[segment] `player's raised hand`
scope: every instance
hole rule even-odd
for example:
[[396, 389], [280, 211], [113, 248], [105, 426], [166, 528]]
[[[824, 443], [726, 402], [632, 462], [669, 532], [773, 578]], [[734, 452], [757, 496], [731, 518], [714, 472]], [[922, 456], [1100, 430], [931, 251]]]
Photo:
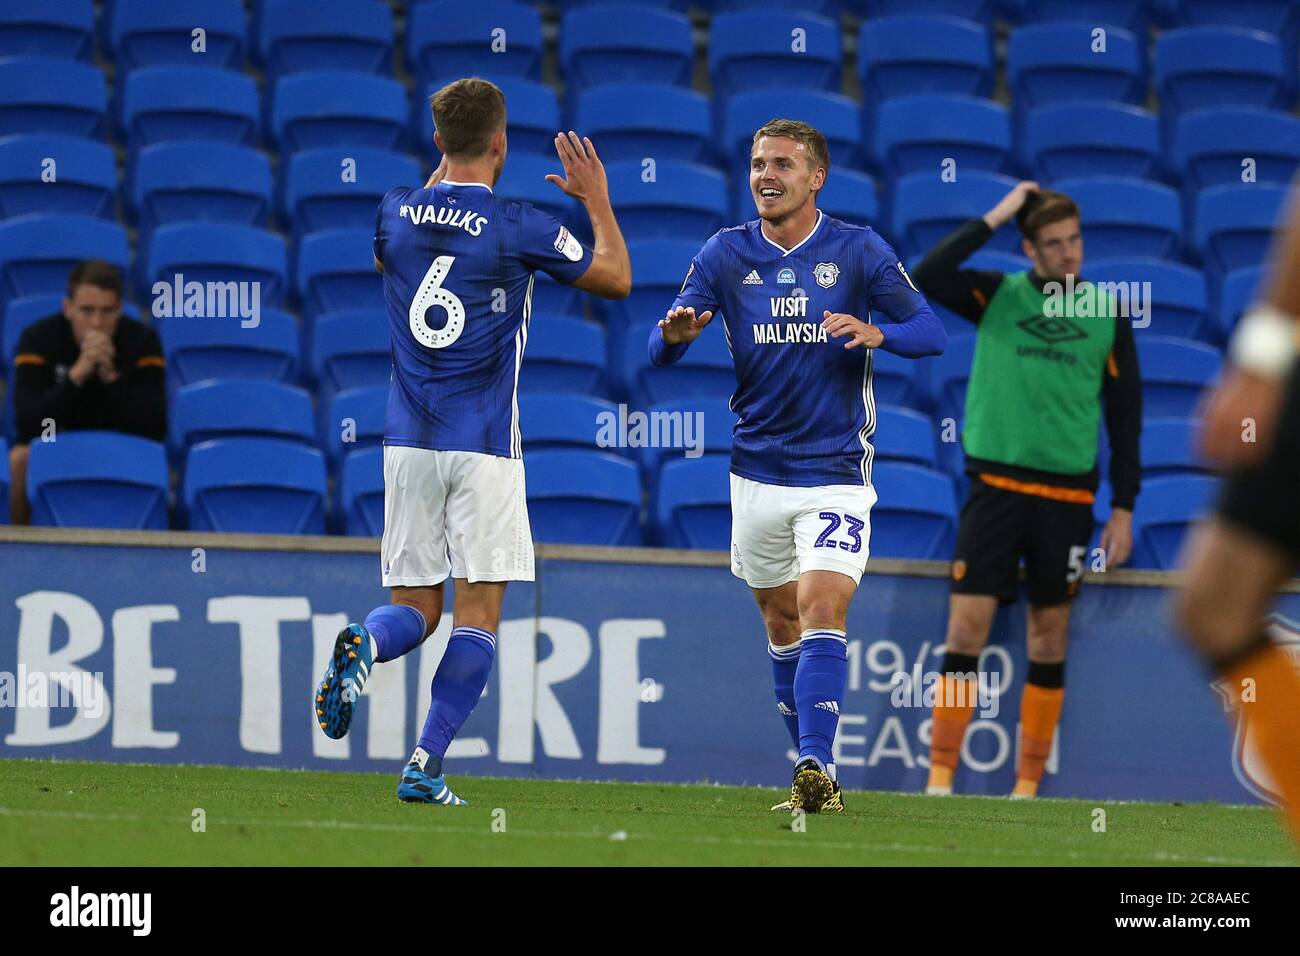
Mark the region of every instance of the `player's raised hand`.
[[693, 342], [713, 317], [713, 311], [704, 311], [697, 316], [693, 307], [679, 307], [668, 311], [664, 319], [660, 320], [658, 324], [665, 343], [671, 345]]
[[1037, 181], [1025, 180], [1018, 183], [990, 210], [983, 217], [986, 223], [995, 231], [1015, 217], [1024, 205], [1029, 196], [1041, 188]]
[[545, 179], [584, 204], [594, 201], [608, 203], [609, 199], [606, 172], [589, 138], [579, 136], [571, 130], [567, 135], [562, 133], [555, 136], [555, 147], [564, 169], [565, 177], [550, 173]]
[[444, 154], [439, 165], [431, 175], [426, 183], [424, 188], [431, 188], [441, 182], [447, 174], [448, 165], [446, 155]]
[[884, 341], [883, 332], [876, 326], [862, 321], [848, 314], [825, 311], [822, 325], [832, 337], [852, 336], [845, 345], [846, 350], [862, 345], [868, 348], [876, 348]]

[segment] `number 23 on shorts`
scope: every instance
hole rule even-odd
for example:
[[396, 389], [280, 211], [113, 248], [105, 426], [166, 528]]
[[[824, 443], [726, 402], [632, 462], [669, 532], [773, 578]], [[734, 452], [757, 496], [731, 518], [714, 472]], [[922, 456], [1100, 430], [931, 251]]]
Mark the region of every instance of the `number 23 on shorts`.
[[[865, 521], [847, 513], [841, 514], [829, 511], [821, 511], [818, 518], [828, 523], [814, 543], [814, 548], [838, 548], [851, 553], [859, 553], [862, 548], [861, 532], [866, 526]], [[837, 531], [846, 536], [848, 540], [831, 538]], [[841, 532], [841, 525], [845, 526]]]

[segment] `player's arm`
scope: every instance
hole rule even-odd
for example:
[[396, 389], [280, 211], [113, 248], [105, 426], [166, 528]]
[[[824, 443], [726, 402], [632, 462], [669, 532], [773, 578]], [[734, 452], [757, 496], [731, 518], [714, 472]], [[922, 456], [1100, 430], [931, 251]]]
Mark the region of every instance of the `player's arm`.
[[693, 260], [673, 305], [650, 331], [648, 349], [652, 366], [661, 367], [675, 363], [683, 356], [692, 342], [696, 340], [717, 312], [718, 302], [701, 261], [705, 258], [716, 239], [712, 239]]
[[1285, 379], [1293, 369], [1300, 346], [1300, 251], [1300, 179], [1293, 182], [1285, 231], [1273, 242], [1265, 300], [1253, 306], [1240, 320], [1229, 346], [1230, 364], [1221, 384], [1210, 395], [1203, 408], [1202, 450], [1212, 462], [1228, 467], [1240, 467], [1258, 461], [1271, 447], [1285, 391]]
[[585, 272], [570, 284], [578, 288], [608, 299], [626, 298], [630, 292], [632, 279], [629, 253], [612, 209], [605, 170], [589, 138], [580, 138], [571, 130], [567, 135], [557, 134], [554, 143], [564, 169], [564, 177], [552, 174], [545, 178], [583, 204], [591, 221], [594, 241], [591, 261]]
[[1116, 317], [1114, 342], [1103, 371], [1102, 396], [1104, 414], [1111, 452], [1109, 474], [1112, 491], [1111, 512], [1101, 536], [1100, 544], [1107, 566], [1123, 565], [1132, 552], [1132, 515], [1141, 480], [1140, 437], [1142, 426], [1142, 403], [1141, 380], [1134, 335], [1128, 318], [1121, 315]]
[[888, 325], [867, 323], [849, 314], [824, 312], [822, 324], [833, 337], [848, 336], [845, 348], [859, 347], [879, 348], [907, 358], [916, 358], [943, 353], [947, 343], [947, 335], [942, 323], [913, 283], [892, 248], [878, 236], [870, 234], [866, 254], [867, 268], [872, 270], [867, 282], [872, 312], [881, 314], [890, 321]]
[[986, 244], [996, 230], [1012, 220], [1030, 194], [1039, 188], [1037, 182], [1025, 181], [1018, 184], [997, 204], [981, 217], [969, 221], [947, 236], [914, 268], [913, 274], [917, 287], [929, 298], [965, 319], [978, 323], [1005, 276], [1001, 271], [961, 269], [962, 263]]

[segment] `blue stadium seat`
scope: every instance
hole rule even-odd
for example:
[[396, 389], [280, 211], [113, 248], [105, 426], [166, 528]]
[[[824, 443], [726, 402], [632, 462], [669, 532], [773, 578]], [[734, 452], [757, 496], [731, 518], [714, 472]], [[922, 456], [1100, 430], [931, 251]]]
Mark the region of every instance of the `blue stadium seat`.
[[9, 524], [11, 520], [10, 509], [10, 487], [11, 479], [9, 463], [9, 446], [4, 438], [0, 436], [0, 525]]
[[712, 18], [708, 45], [709, 67], [715, 95], [725, 96], [760, 87], [799, 87], [837, 92], [840, 88], [841, 40], [838, 25], [830, 19], [809, 14], [780, 10], [759, 9], [720, 14]]
[[[506, 99], [509, 157], [507, 168], [523, 154], [533, 153], [555, 158], [554, 137], [562, 126], [559, 102], [554, 88], [546, 84], [514, 76], [500, 76], [484, 70], [475, 74], [489, 80], [501, 89]], [[422, 156], [430, 148], [435, 162], [441, 157], [433, 143], [433, 128], [431, 98], [442, 87], [460, 77], [444, 77], [434, 80], [425, 87], [425, 95], [413, 97], [411, 129], [413, 140]], [[604, 153], [603, 140], [596, 143], [603, 160], [607, 158]]]
[[1150, 178], [1155, 175], [1160, 151], [1159, 124], [1153, 114], [1137, 106], [1110, 102], [1072, 100], [1033, 108], [1026, 114], [1019, 152], [1022, 163], [1042, 181], [1092, 175]]
[[118, 223], [86, 216], [60, 215], [28, 215], [0, 222], [0, 306], [16, 297], [65, 291], [70, 270], [81, 260], [93, 258], [103, 259], [124, 270], [128, 261], [127, 233]]
[[1262, 265], [1252, 265], [1231, 270], [1223, 276], [1219, 291], [1219, 299], [1216, 317], [1220, 339], [1227, 341], [1244, 311], [1254, 303], [1261, 291], [1262, 283], [1266, 276], [1266, 268]]
[[1159, 336], [1137, 335], [1136, 339], [1139, 365], [1141, 371], [1144, 419], [1166, 417], [1187, 417], [1194, 414], [1200, 393], [1218, 377], [1221, 365], [1220, 352], [1207, 345], [1187, 340]]
[[[870, 176], [850, 170], [832, 168], [817, 198], [817, 204], [826, 214], [853, 224], [876, 226], [881, 214], [875, 182]], [[747, 205], [741, 218], [747, 220], [756, 215], [747, 182], [744, 182]]]
[[665, 463], [660, 473], [655, 506], [655, 520], [658, 543], [666, 547], [730, 551], [731, 539], [730, 477], [729, 459], [719, 456], [705, 456], [698, 459], [671, 459]]
[[[656, 496], [657, 481], [663, 467], [677, 459], [696, 460], [703, 457], [716, 456], [729, 463], [737, 415], [731, 410], [726, 397], [697, 397], [676, 399], [658, 403], [645, 410], [645, 442], [638, 450], [645, 474], [651, 477], [649, 489], [652, 501]], [[629, 417], [629, 438], [633, 428]]]
[[[784, 0], [706, 0], [698, 4], [715, 14], [775, 7], [788, 7], [790, 4]], [[803, 12], [811, 13], [826, 17], [838, 18], [845, 0], [798, 0], [797, 9]], [[561, 5], [575, 2], [582, 4], [589, 0], [560, 0]], [[685, 7], [677, 0], [673, 5], [685, 12]]]
[[257, 325], [244, 326], [238, 318], [198, 318], [175, 316], [156, 319], [155, 324], [161, 339], [167, 363], [167, 385], [170, 391], [205, 380], [237, 378], [263, 379], [291, 384], [296, 383], [300, 350], [297, 324], [292, 315], [275, 309], [262, 310]]
[[1286, 189], [1281, 186], [1257, 183], [1213, 186], [1199, 192], [1196, 196], [1194, 218], [1194, 243], [1208, 271], [1217, 277], [1235, 269], [1259, 264], [1265, 260], [1274, 228], [1279, 222], [1286, 198]]
[[1201, 457], [1196, 446], [1197, 422], [1193, 418], [1168, 418], [1147, 419], [1143, 425], [1140, 449], [1143, 480], [1169, 475], [1193, 473], [1209, 474], [1212, 470], [1210, 464]]
[[1277, 38], [1255, 31], [1236, 28], [1189, 27], [1165, 31], [1156, 39], [1154, 71], [1156, 90], [1163, 111], [1171, 115], [1188, 110], [1233, 105], [1288, 109], [1293, 105], [1285, 53]]
[[162, 444], [132, 435], [108, 432], [61, 432], [55, 442], [32, 442], [27, 474], [27, 496], [32, 508], [32, 524], [49, 526], [163, 530], [167, 527], [168, 469]]
[[105, 76], [101, 70], [91, 64], [49, 57], [12, 57], [0, 59], [0, 137], [23, 133], [35, 133], [87, 137], [101, 137], [108, 102]]
[[1174, 133], [1175, 146], [1174, 163], [1186, 190], [1191, 192], [1214, 185], [1242, 183], [1243, 161], [1248, 157], [1254, 160], [1254, 174], [1256, 182], [1290, 183], [1300, 165], [1300, 119], [1286, 112], [1248, 107], [1228, 107], [1193, 110], [1178, 117]]
[[161, 65], [134, 70], [126, 76], [122, 97], [122, 123], [130, 145], [136, 148], [173, 140], [212, 140], [248, 146], [255, 145], [258, 139], [260, 102], [256, 82], [248, 75], [209, 66]]
[[[630, 392], [634, 404], [641, 408], [676, 399], [706, 397], [730, 398], [735, 389], [736, 383], [733, 359], [727, 345], [723, 328], [706, 328], [679, 361], [671, 365], [657, 368], [650, 365], [647, 348], [650, 327], [656, 322], [648, 322], [628, 329], [627, 348], [634, 361], [629, 378]], [[721, 326], [721, 319], [709, 324]]]
[[607, 170], [611, 199], [624, 235], [628, 240], [650, 238], [692, 238], [702, 242], [724, 225], [727, 214], [727, 198], [725, 178], [713, 169], [691, 163], [657, 162], [654, 181], [645, 181], [642, 176], [643, 165], [637, 160], [608, 164]]
[[692, 240], [670, 239], [650, 239], [629, 242], [628, 247], [632, 267], [633, 287], [628, 299], [601, 302], [609, 336], [609, 355], [616, 357], [623, 353], [626, 333], [632, 325], [662, 317], [674, 300], [700, 244]]
[[338, 468], [346, 455], [357, 449], [382, 446], [389, 395], [388, 385], [347, 389], [336, 394], [323, 406], [320, 423], [321, 446], [324, 450], [331, 468]]
[[1145, 481], [1133, 517], [1133, 552], [1128, 566], [1137, 569], [1175, 570], [1184, 538], [1191, 523], [1209, 512], [1217, 496], [1220, 485], [1218, 480], [1212, 477], [1179, 475], [1163, 477]]
[[958, 95], [925, 94], [891, 99], [880, 104], [877, 111], [873, 155], [878, 167], [890, 174], [899, 175], [923, 171], [936, 177], [949, 157], [956, 161], [955, 172], [958, 179], [970, 170], [1001, 172], [1007, 164], [1011, 147], [1010, 117], [1006, 108], [993, 101]]
[[87, 61], [91, 60], [95, 15], [93, 0], [62, 0], [58, 3], [35, 4], [27, 0], [0, 0], [0, 57], [35, 56]]
[[1143, 47], [1132, 32], [1116, 27], [1106, 28], [1106, 53], [1094, 52], [1093, 22], [1052, 22], [1019, 27], [1010, 34], [1007, 50], [1007, 78], [1017, 109], [1024, 109], [1057, 101], [1074, 99], [1107, 100], [1140, 104], [1146, 95]]
[[569, 450], [592, 451], [598, 450], [597, 439], [603, 414], [617, 416], [618, 411], [615, 406], [606, 400], [586, 395], [539, 392], [520, 402], [520, 428], [525, 453], [530, 457], [534, 452], [549, 450]]
[[384, 507], [383, 448], [377, 446], [355, 449], [344, 457], [339, 480], [339, 494], [344, 523], [344, 532], [351, 536], [379, 537], [383, 533]]
[[275, 82], [270, 111], [272, 135], [282, 150], [289, 152], [316, 147], [365, 146], [395, 150], [403, 144], [408, 110], [406, 94], [401, 84], [394, 79], [357, 71], [321, 70], [297, 73], [282, 77]]
[[11, 367], [18, 339], [29, 324], [62, 312], [63, 292], [52, 292], [21, 297], [10, 300], [0, 312], [0, 332], [4, 335], [0, 347], [0, 367], [7, 371]]
[[310, 394], [303, 389], [277, 381], [250, 379], [227, 378], [200, 382], [182, 387], [177, 392], [171, 408], [168, 442], [173, 453], [180, 455], [198, 443], [211, 440], [241, 437], [268, 437], [315, 446], [317, 436]]
[[1219, 339], [1217, 324], [1210, 317], [1205, 277], [1201, 271], [1176, 262], [1148, 257], [1097, 259], [1087, 256], [1083, 270], [1086, 278], [1094, 282], [1150, 283], [1150, 300], [1144, 303], [1148, 311], [1144, 321], [1136, 317], [1133, 302], [1129, 306], [1135, 328], [1150, 330], [1146, 334], [1177, 337], [1212, 342]]
[[1293, 41], [1300, 22], [1300, 7], [1292, 0], [1251, 0], [1247, 4], [1237, 0], [1160, 0], [1168, 9], [1170, 22], [1176, 25], [1199, 26], [1232, 26], [1262, 31], [1279, 36], [1285, 42]]
[[992, 34], [986, 25], [959, 18], [968, 14], [956, 13], [953, 17], [908, 15], [871, 19], [863, 23], [859, 35], [857, 68], [866, 104], [899, 96], [936, 93], [988, 96], [993, 92], [995, 63]]
[[1149, 4], [1143, 0], [1014, 0], [1022, 23], [1032, 23], [1062, 21], [1085, 21], [1093, 24], [1118, 26], [1139, 36], [1145, 36], [1149, 25]]
[[[117, 69], [126, 72], [142, 67], [164, 64], [202, 64], [209, 67], [237, 70], [241, 67], [247, 26], [241, 0], [170, 0], [161, 4], [151, 0], [115, 0], [111, 17], [108, 22], [108, 51]], [[193, 31], [198, 28], [205, 30], [204, 51], [196, 51]]]
[[252, 148], [229, 143], [185, 141], [160, 143], [140, 149], [128, 173], [127, 197], [128, 205], [142, 232], [148, 233], [158, 226], [179, 222], [216, 221], [264, 227], [268, 221], [272, 200], [272, 179], [270, 161], [266, 155]]
[[[976, 347], [977, 334], [972, 330], [951, 336], [944, 352], [931, 360], [931, 368], [935, 417], [940, 426], [949, 419], [959, 424], [964, 421], [966, 394]], [[944, 442], [937, 446], [937, 461], [940, 468], [950, 474], [960, 474], [962, 469], [962, 454], [960, 442]]]
[[290, 73], [317, 70], [347, 70], [391, 74], [395, 33], [392, 7], [378, 0], [263, 0], [258, 37], [258, 51], [270, 79]]
[[591, 138], [604, 162], [635, 161], [639, 164], [647, 157], [659, 163], [666, 161], [707, 162], [713, 127], [709, 98], [686, 88], [646, 83], [621, 83], [604, 85], [584, 90], [577, 97], [576, 128]]
[[323, 534], [326, 497], [326, 467], [321, 451], [298, 443], [268, 438], [234, 438], [201, 442], [190, 450], [183, 479], [182, 494], [189, 529], [193, 530], [244, 533]]
[[578, 319], [562, 318], [546, 318], [529, 324], [524, 356], [519, 377], [519, 392], [567, 392], [577, 394], [603, 395], [605, 391], [606, 346], [604, 330], [597, 324]]
[[541, 19], [536, 7], [506, 0], [480, 0], [471, 5], [445, 0], [413, 4], [408, 12], [406, 58], [408, 68], [424, 79], [436, 76], [475, 76], [487, 61], [494, 72], [540, 80], [543, 45]]
[[682, 14], [658, 9], [642, 3], [600, 3], [568, 10], [561, 18], [559, 38], [559, 61], [567, 86], [580, 89], [607, 83], [654, 83], [690, 86], [694, 52], [690, 20]]
[[914, 408], [928, 407], [932, 403], [918, 372], [918, 362], [881, 350], [874, 350], [872, 360], [872, 380], [873, 396], [878, 405], [883, 404]]
[[556, 315], [566, 317], [579, 318], [583, 317], [583, 302], [584, 294], [575, 288], [555, 281], [543, 272], [534, 273], [535, 280], [533, 292], [532, 309], [536, 315]]
[[895, 406], [878, 404], [876, 408], [876, 419], [874, 431], [870, 439], [874, 452], [874, 462], [894, 461], [921, 465], [932, 469], [937, 467], [937, 442], [934, 424], [929, 417], [912, 409]]
[[392, 374], [391, 344], [388, 317], [382, 305], [369, 309], [337, 311], [319, 315], [312, 326], [311, 365], [313, 376], [324, 392], [387, 384]]
[[1072, 197], [1079, 206], [1086, 253], [1089, 258], [1146, 256], [1171, 259], [1177, 258], [1180, 250], [1183, 230], [1182, 206], [1177, 192], [1168, 186], [1154, 182], [1123, 177], [1090, 176], [1056, 182], [1052, 187]]
[[[283, 240], [274, 233], [251, 226], [212, 222], [183, 222], [156, 227], [150, 235], [142, 258], [141, 293], [147, 297], [158, 280], [174, 285], [176, 275], [183, 275], [185, 282], [258, 283], [255, 287], [244, 287], [238, 290], [244, 297], [256, 291], [259, 307], [277, 307], [285, 300], [288, 283], [287, 254]], [[227, 299], [226, 313], [232, 311]]]
[[[925, 254], [949, 233], [972, 218], [983, 215], [1014, 187], [1016, 180], [1001, 174], [978, 171], [965, 172], [952, 182], [942, 182], [934, 171], [899, 176], [894, 188], [892, 218], [892, 239], [901, 255], [906, 259]], [[987, 248], [1010, 252], [1020, 251], [1020, 235], [1014, 228], [1003, 228], [994, 234]]]
[[[543, 178], [548, 174], [563, 175], [563, 168], [553, 148], [548, 155], [538, 154], [515, 155], [512, 147], [500, 178], [494, 189], [495, 193], [502, 198], [530, 203], [563, 222], [569, 222], [577, 212], [576, 203], [554, 185]], [[638, 162], [635, 167], [640, 170], [641, 166]], [[596, 143], [598, 151], [601, 144]]]
[[874, 463], [872, 470], [872, 483], [879, 497], [870, 514], [871, 529], [870, 552], [873, 557], [950, 560], [954, 543], [958, 507], [952, 478], [946, 474], [918, 465], [886, 461]]
[[328, 229], [306, 234], [299, 244], [296, 280], [296, 290], [306, 316], [314, 317], [324, 312], [375, 307], [384, 302], [382, 278], [374, 267], [373, 244], [373, 229]]
[[26, 134], [0, 138], [0, 219], [38, 213], [84, 215], [111, 219], [115, 217], [116, 163], [112, 150], [104, 144], [70, 136]]
[[623, 458], [604, 452], [557, 451], [535, 452], [527, 461], [526, 478], [530, 524], [534, 539], [545, 543], [634, 546], [640, 544], [641, 488], [637, 466]]
[[798, 117], [821, 131], [827, 140], [833, 170], [837, 173], [847, 167], [858, 167], [862, 163], [860, 110], [852, 100], [839, 94], [805, 89], [764, 89], [739, 93], [727, 99], [722, 107], [723, 134], [721, 144], [725, 169], [744, 181], [749, 164], [755, 132], [774, 117]]
[[865, 19], [876, 19], [880, 17], [890, 17], [913, 12], [929, 17], [966, 17], [991, 26], [998, 11], [996, 0], [845, 0], [845, 6], [861, 15]]
[[[425, 181], [419, 162], [412, 156], [387, 150], [355, 147], [305, 149], [290, 155], [282, 176], [282, 211], [285, 223], [292, 224], [295, 236], [329, 228], [368, 228], [373, 232], [377, 208], [381, 199], [389, 190], [402, 185], [421, 187]], [[346, 181], [343, 173], [350, 173]]]

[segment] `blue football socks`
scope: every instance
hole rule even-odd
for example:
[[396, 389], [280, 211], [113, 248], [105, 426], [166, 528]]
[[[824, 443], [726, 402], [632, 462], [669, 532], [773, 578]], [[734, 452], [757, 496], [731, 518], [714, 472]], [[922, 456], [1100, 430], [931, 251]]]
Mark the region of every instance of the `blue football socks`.
[[430, 754], [425, 772], [434, 777], [441, 776], [441, 763], [448, 747], [477, 704], [486, 685], [494, 659], [496, 638], [491, 632], [478, 628], [461, 626], [453, 629], [448, 645], [431, 683], [431, 704], [418, 745]]
[[373, 609], [364, 621], [364, 625], [374, 641], [374, 662], [385, 662], [399, 658], [420, 645], [424, 641], [428, 625], [422, 613], [414, 607], [403, 605], [386, 605]]
[[813, 757], [824, 769], [833, 762], [832, 748], [839, 719], [839, 712], [847, 682], [847, 643], [845, 631], [820, 628], [804, 631], [801, 637], [801, 646], [793, 688], [800, 735], [799, 758]]
[[801, 642], [797, 641], [791, 645], [777, 646], [769, 642], [768, 652], [773, 662], [773, 678], [778, 710], [786, 726], [795, 750], [800, 749], [800, 731], [794, 691], [795, 678], [799, 662]]

